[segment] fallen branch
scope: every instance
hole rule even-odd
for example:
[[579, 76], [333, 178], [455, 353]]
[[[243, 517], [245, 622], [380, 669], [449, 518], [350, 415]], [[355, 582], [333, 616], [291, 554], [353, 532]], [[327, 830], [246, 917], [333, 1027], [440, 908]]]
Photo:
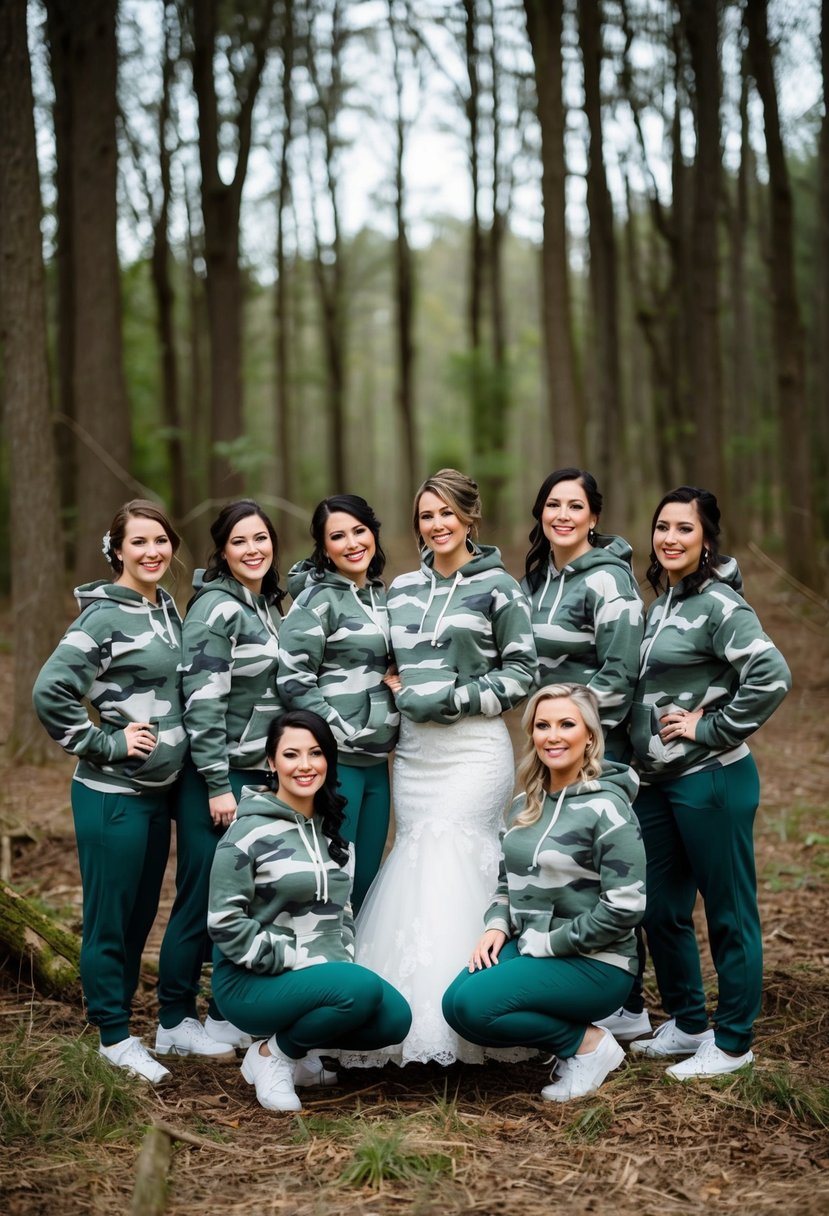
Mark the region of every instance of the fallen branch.
[[24, 969], [33, 986], [44, 995], [66, 997], [73, 996], [80, 980], [79, 966], [81, 942], [77, 935], [58, 924], [55, 919], [39, 910], [33, 903], [4, 881], [0, 881], [0, 949], [17, 964], [18, 972]]

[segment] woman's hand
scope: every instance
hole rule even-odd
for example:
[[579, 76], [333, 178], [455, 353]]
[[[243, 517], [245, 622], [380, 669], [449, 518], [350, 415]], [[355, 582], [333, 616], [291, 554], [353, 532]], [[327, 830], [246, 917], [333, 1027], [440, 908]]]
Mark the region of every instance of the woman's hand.
[[498, 964], [498, 956], [504, 944], [507, 940], [507, 934], [497, 928], [485, 931], [471, 955], [468, 967], [469, 973]]
[[397, 670], [396, 666], [392, 665], [388, 669], [382, 680], [395, 695], [401, 691], [402, 687], [402, 682]]
[[662, 728], [659, 733], [661, 741], [666, 744], [681, 738], [686, 738], [692, 741], [696, 738], [696, 726], [703, 715], [703, 709], [693, 711], [677, 710], [660, 718]]
[[138, 757], [146, 757], [153, 751], [156, 745], [156, 738], [150, 723], [130, 723], [124, 730], [127, 743], [127, 756]]
[[233, 793], [227, 793], [209, 798], [209, 809], [214, 826], [225, 828], [235, 819], [237, 804]]

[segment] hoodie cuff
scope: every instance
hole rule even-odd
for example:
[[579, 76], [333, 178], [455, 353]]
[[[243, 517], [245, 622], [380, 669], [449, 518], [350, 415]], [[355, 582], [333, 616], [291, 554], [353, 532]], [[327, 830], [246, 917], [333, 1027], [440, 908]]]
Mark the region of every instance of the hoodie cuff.
[[109, 745], [107, 749], [108, 753], [107, 760], [119, 762], [128, 759], [128, 744], [125, 731], [120, 730], [115, 733], [105, 737]]
[[467, 714], [474, 716], [479, 715], [481, 711], [481, 701], [480, 688], [476, 682], [470, 682], [456, 688], [453, 697], [456, 708]]

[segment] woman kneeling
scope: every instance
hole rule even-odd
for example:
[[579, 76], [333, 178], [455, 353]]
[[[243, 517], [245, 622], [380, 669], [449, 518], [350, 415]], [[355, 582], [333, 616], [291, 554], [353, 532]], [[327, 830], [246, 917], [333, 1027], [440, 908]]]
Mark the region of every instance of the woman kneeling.
[[503, 837], [499, 880], [494, 899], [484, 918], [487, 927], [464, 970], [443, 996], [444, 1018], [465, 1038], [486, 1046], [533, 1046], [554, 1052], [558, 1062], [542, 1098], [562, 1102], [594, 1091], [623, 1058], [623, 1050], [609, 1032], [594, 1023], [623, 1005], [638, 965], [634, 927], [643, 917], [645, 859], [639, 829], [630, 804], [639, 782], [628, 766], [603, 761], [603, 734], [595, 695], [580, 684], [556, 684], [544, 687], [531, 698], [521, 724], [529, 740], [517, 774], [524, 791], [512, 805]]
[[407, 1002], [391, 985], [353, 962], [354, 932], [349, 899], [353, 861], [340, 833], [344, 800], [337, 792], [337, 745], [329, 727], [317, 714], [299, 709], [287, 713], [269, 726], [266, 755], [274, 789], [246, 787], [238, 804], [237, 816], [218, 846], [211, 874], [208, 928], [215, 945], [213, 989], [225, 1017], [255, 1038], [241, 1066], [244, 1079], [255, 1086], [260, 1105], [273, 1110], [301, 1109], [295, 1086], [324, 1083], [329, 1076], [309, 1053], [322, 1048], [362, 1051], [400, 1042], [408, 1032], [411, 1016]]

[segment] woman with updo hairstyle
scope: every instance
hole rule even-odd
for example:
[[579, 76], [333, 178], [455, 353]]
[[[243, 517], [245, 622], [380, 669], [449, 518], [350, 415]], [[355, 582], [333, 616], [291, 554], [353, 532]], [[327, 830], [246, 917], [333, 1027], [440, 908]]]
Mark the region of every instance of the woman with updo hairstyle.
[[338, 745], [338, 779], [345, 802], [343, 836], [355, 845], [355, 874], [351, 905], [356, 915], [381, 862], [388, 832], [390, 801], [388, 758], [397, 740], [399, 717], [392, 693], [384, 682], [391, 663], [389, 622], [382, 574], [386, 559], [380, 544], [380, 523], [369, 504], [360, 496], [344, 494], [328, 497], [318, 504], [311, 520], [314, 553], [291, 568], [287, 583], [293, 602], [281, 628], [278, 691], [285, 708], [303, 708], [319, 714], [330, 726]]
[[643, 916], [645, 859], [639, 829], [630, 804], [639, 783], [629, 766], [604, 759], [604, 738], [596, 696], [582, 685], [549, 684], [532, 695], [521, 724], [528, 741], [516, 776], [521, 791], [508, 813], [497, 888], [484, 917], [485, 929], [467, 965], [444, 995], [443, 1008], [448, 1022], [467, 1040], [489, 1047], [531, 1047], [558, 1057], [550, 1083], [540, 1094], [549, 1101], [567, 1101], [592, 1093], [625, 1056], [621, 1045], [598, 1021], [623, 1003], [637, 970], [637, 947], [634, 929]]
[[[644, 925], [667, 1018], [652, 1037], [633, 1041], [632, 1051], [653, 1059], [680, 1058], [666, 1071], [673, 1079], [684, 1080], [730, 1073], [752, 1063], [753, 1024], [762, 1003], [762, 950], [753, 845], [753, 825], [759, 802], [758, 773], [746, 741], [772, 714], [790, 689], [790, 671], [742, 593], [742, 580], [735, 560], [719, 553], [720, 511], [715, 496], [705, 489], [683, 486], [664, 496], [653, 515], [649, 580], [658, 597], [648, 610], [631, 722], [631, 740], [642, 785], [634, 806], [646, 846], [648, 902]], [[692, 913], [698, 893], [703, 895], [710, 947], [718, 979], [717, 1003], [710, 1030]]]
[[74, 592], [81, 612], [42, 669], [33, 689], [34, 708], [50, 736], [79, 761], [72, 780], [72, 805], [83, 893], [83, 924], [80, 969], [88, 1020], [100, 1030], [100, 1054], [111, 1064], [156, 1084], [171, 1075], [130, 1032], [131, 1004], [138, 984], [142, 951], [155, 918], [168, 854], [176, 778], [188, 752], [180, 691], [181, 623], [173, 598], [161, 586], [181, 542], [163, 509], [149, 500], [134, 499], [118, 510], [101, 544], [112, 578], [80, 586]]
[[533, 678], [536, 660], [526, 600], [517, 583], [504, 569], [498, 549], [476, 542], [482, 507], [476, 482], [454, 469], [442, 469], [423, 483], [414, 500], [413, 527], [421, 558], [419, 568], [394, 580], [387, 594], [395, 672], [386, 678], [402, 717], [393, 770], [395, 844], [367, 896], [357, 923], [357, 960], [400, 990], [412, 1006], [413, 1026], [403, 1045], [347, 1061], [356, 1064], [419, 1061], [483, 1060], [483, 1049], [460, 1039], [441, 1016], [442, 993], [466, 956], [497, 877], [499, 831], [513, 783], [513, 750], [502, 714], [525, 699]]
[[254, 1038], [240, 1069], [266, 1110], [300, 1110], [296, 1088], [320, 1083], [319, 1050], [373, 1049], [403, 1039], [411, 1021], [406, 1001], [384, 980], [354, 963], [354, 928], [349, 899], [353, 858], [342, 835], [344, 798], [337, 793], [337, 742], [321, 717], [306, 710], [289, 710], [269, 727], [266, 748], [268, 780], [264, 788], [247, 787], [240, 800], [236, 819], [217, 847], [211, 875], [208, 925], [214, 944], [214, 987], [224, 1010]]
[[273, 524], [255, 500], [245, 499], [225, 505], [211, 525], [212, 550], [205, 570], [195, 571], [192, 596], [183, 625], [182, 683], [185, 725], [190, 741], [191, 761], [183, 772], [177, 808], [177, 851], [176, 898], [160, 953], [166, 979], [159, 989], [160, 1011], [155, 1050], [160, 1054], [234, 1060], [236, 1048], [249, 1046], [250, 1037], [226, 1020], [212, 997], [204, 1025], [198, 1020], [197, 1005], [201, 968], [211, 954], [206, 919], [210, 868], [218, 839], [231, 823], [244, 785], [262, 785], [268, 776], [265, 752], [268, 727], [282, 712], [276, 689], [282, 593], [278, 579], [278, 540]]

